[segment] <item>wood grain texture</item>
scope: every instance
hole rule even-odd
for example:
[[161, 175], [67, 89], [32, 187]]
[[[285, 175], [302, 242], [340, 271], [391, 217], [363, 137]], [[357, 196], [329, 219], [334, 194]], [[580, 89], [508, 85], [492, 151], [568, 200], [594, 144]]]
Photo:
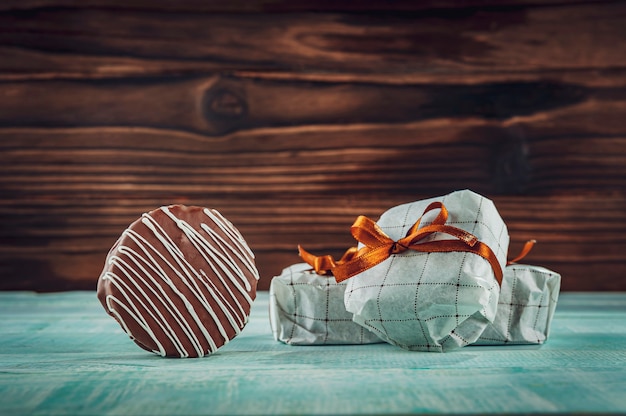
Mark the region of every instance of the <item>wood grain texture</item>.
[[297, 260], [297, 243], [317, 253], [338, 255], [353, 242], [348, 229], [358, 214], [375, 218], [393, 205], [469, 187], [493, 199], [510, 228], [513, 255], [527, 238], [537, 238], [540, 243], [527, 259], [562, 273], [564, 290], [626, 290], [626, 192], [626, 2], [511, 2], [501, 6], [485, 1], [457, 3], [398, 2], [383, 11], [381, 2], [318, 3], [315, 7], [282, 2], [147, 2], [34, 0], [2, 3], [0, 12], [0, 289], [60, 290], [94, 287], [107, 251], [126, 226], [144, 212], [165, 204], [182, 203], [216, 207], [240, 229], [256, 253], [264, 289], [273, 275]]
[[529, 71], [540, 71], [537, 76], [554, 71], [557, 75], [567, 71], [606, 71], [623, 68], [626, 63], [626, 46], [623, 40], [623, 23], [626, 16], [622, 2], [532, 6], [521, 3], [505, 7], [470, 7], [429, 8], [416, 10], [346, 13], [328, 12], [306, 13], [270, 13], [238, 14], [207, 11], [192, 2], [175, 2], [176, 11], [163, 10], [145, 1], [142, 8], [123, 8], [122, 2], [102, 1], [94, 7], [72, 1], [73, 7], [68, 7], [67, 3], [50, 1], [42, 8], [28, 8], [28, 1], [18, 9], [0, 10], [0, 49], [9, 59], [0, 61], [0, 75], [13, 78], [90, 77], [161, 76], [182, 73], [204, 73], [208, 71], [275, 70], [286, 72], [323, 72], [352, 74], [383, 74], [422, 76], [430, 80], [463, 73], [465, 82], [469, 82], [472, 75], [493, 75], [501, 77], [503, 72], [511, 76]]
[[[385, 0], [319, 0], [315, 2], [297, 2], [286, 0], [190, 0], [174, 2], [167, 0], [155, 0], [148, 2], [144, 0], [81, 0], [80, 6], [91, 8], [110, 8], [130, 10], [181, 11], [221, 13], [253, 13], [268, 12], [272, 13], [301, 12], [400, 12], [438, 10], [449, 10], [470, 8], [494, 8], [499, 9], [516, 8], [541, 5], [554, 5], [586, 3], [585, 0], [510, 0], [504, 2], [500, 0], [424, 0], [417, 2], [410, 0], [396, 0], [392, 2]], [[0, 5], [0, 10], [25, 10], [38, 8], [59, 7], [76, 7], [76, 0], [5, 0]], [[603, 3], [606, 1], [596, 1], [595, 3]]]

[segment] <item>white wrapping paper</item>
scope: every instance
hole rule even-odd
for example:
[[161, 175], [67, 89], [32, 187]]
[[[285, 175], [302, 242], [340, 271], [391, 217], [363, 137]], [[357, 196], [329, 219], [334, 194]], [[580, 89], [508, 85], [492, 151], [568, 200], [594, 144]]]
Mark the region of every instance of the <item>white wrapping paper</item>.
[[346, 283], [337, 284], [332, 276], [321, 276], [314, 272], [307, 263], [299, 263], [291, 266], [283, 270], [282, 274], [273, 278], [270, 285], [270, 322], [274, 338], [279, 341], [293, 345], [364, 344], [382, 342], [375, 334], [352, 321], [352, 314], [346, 311], [343, 300]]
[[494, 322], [488, 325], [475, 344], [480, 345], [530, 344], [543, 344], [549, 336], [550, 326], [557, 304], [560, 287], [561, 276], [557, 273], [542, 267], [519, 264], [515, 264], [505, 267], [503, 281], [496, 316]]
[[[349, 279], [344, 299], [346, 309], [353, 314], [354, 321], [376, 333], [383, 340], [408, 350], [431, 351], [443, 352], [461, 347], [476, 341], [489, 323], [494, 321], [500, 289], [489, 261], [475, 254], [462, 252], [426, 253], [409, 250], [399, 254], [393, 254], [383, 262]], [[490, 247], [495, 254], [502, 268], [505, 266], [509, 240], [507, 228], [491, 201], [471, 191], [465, 190], [451, 193], [445, 196], [397, 206], [384, 213], [377, 223], [387, 235], [395, 241], [403, 237], [431, 202], [440, 201], [447, 207], [449, 214], [446, 224], [460, 228], [473, 234]], [[438, 214], [436, 210], [427, 213], [422, 220], [421, 227], [430, 224]], [[428, 237], [428, 241], [452, 238], [448, 235], [437, 233]]]

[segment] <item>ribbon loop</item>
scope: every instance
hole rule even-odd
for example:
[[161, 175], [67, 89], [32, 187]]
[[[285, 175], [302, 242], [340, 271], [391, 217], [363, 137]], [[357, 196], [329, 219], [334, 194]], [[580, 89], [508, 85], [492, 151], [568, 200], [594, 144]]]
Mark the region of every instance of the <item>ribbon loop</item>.
[[[351, 232], [355, 239], [364, 245], [352, 258], [340, 264], [335, 264], [331, 269], [337, 282], [341, 282], [382, 262], [392, 255], [397, 255], [409, 250], [421, 252], [470, 252], [485, 258], [491, 264], [497, 283], [502, 284], [502, 269], [493, 251], [472, 234], [462, 229], [445, 224], [448, 218], [448, 211], [442, 202], [432, 202], [424, 211], [422, 215], [408, 231], [406, 236], [396, 241], [392, 239], [372, 220], [364, 216], [359, 216], [351, 228]], [[426, 213], [435, 209], [441, 210], [431, 224], [420, 228], [421, 220]], [[456, 238], [452, 240], [442, 240], [426, 241], [427, 237], [435, 233], [444, 233]]]
[[393, 243], [393, 240], [383, 232], [381, 228], [372, 220], [365, 216], [358, 216], [351, 228], [351, 233], [356, 240], [370, 247], [376, 247], [382, 245], [387, 245]]

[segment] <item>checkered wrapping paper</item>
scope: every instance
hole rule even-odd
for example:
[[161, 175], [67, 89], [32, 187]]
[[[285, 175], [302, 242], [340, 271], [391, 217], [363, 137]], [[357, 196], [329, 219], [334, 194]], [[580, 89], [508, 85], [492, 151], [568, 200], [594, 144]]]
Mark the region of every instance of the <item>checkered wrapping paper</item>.
[[352, 321], [352, 314], [346, 311], [343, 301], [346, 282], [337, 284], [332, 276], [321, 276], [311, 270], [311, 266], [305, 263], [299, 263], [286, 268], [280, 275], [273, 278], [270, 285], [270, 322], [275, 340], [294, 345], [366, 344], [384, 342], [373, 333]]
[[[354, 321], [374, 332], [385, 341], [408, 350], [443, 352], [456, 349], [475, 342], [495, 317], [500, 289], [489, 262], [478, 255], [463, 252], [425, 253], [408, 250], [399, 254], [393, 254], [383, 262], [349, 279], [344, 296], [345, 309], [352, 313]], [[397, 206], [385, 212], [377, 223], [387, 235], [396, 241], [404, 236], [431, 202], [440, 201], [447, 207], [449, 214], [447, 224], [468, 231], [490, 247], [495, 254], [501, 267], [505, 267], [509, 241], [507, 228], [492, 201], [468, 190], [462, 190], [440, 197]], [[431, 224], [439, 211], [435, 210], [427, 213], [422, 220], [420, 227]], [[450, 239], [450, 236], [438, 233], [428, 236], [428, 240]]]
[[557, 273], [542, 267], [519, 264], [515, 264], [505, 267], [503, 281], [494, 322], [488, 325], [475, 344], [480, 345], [531, 344], [543, 344], [549, 336], [550, 326], [557, 304], [560, 288], [561, 276]]

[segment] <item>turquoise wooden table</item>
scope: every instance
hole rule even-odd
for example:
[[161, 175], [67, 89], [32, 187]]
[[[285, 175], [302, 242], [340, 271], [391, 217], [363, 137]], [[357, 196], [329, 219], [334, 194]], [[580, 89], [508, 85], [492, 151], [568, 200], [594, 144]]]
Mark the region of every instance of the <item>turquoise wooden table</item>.
[[62, 414], [81, 415], [114, 414], [124, 415], [265, 414], [552, 413], [626, 413], [626, 293], [562, 293], [556, 313], [549, 342], [542, 346], [470, 347], [446, 354], [410, 352], [389, 345], [296, 347], [280, 344], [272, 339], [269, 325], [267, 292], [261, 292], [255, 303], [249, 323], [240, 336], [211, 356], [199, 359], [165, 359], [140, 350], [126, 336], [115, 321], [104, 313], [93, 292], [74, 292], [45, 294], [0, 292], [0, 414]]

